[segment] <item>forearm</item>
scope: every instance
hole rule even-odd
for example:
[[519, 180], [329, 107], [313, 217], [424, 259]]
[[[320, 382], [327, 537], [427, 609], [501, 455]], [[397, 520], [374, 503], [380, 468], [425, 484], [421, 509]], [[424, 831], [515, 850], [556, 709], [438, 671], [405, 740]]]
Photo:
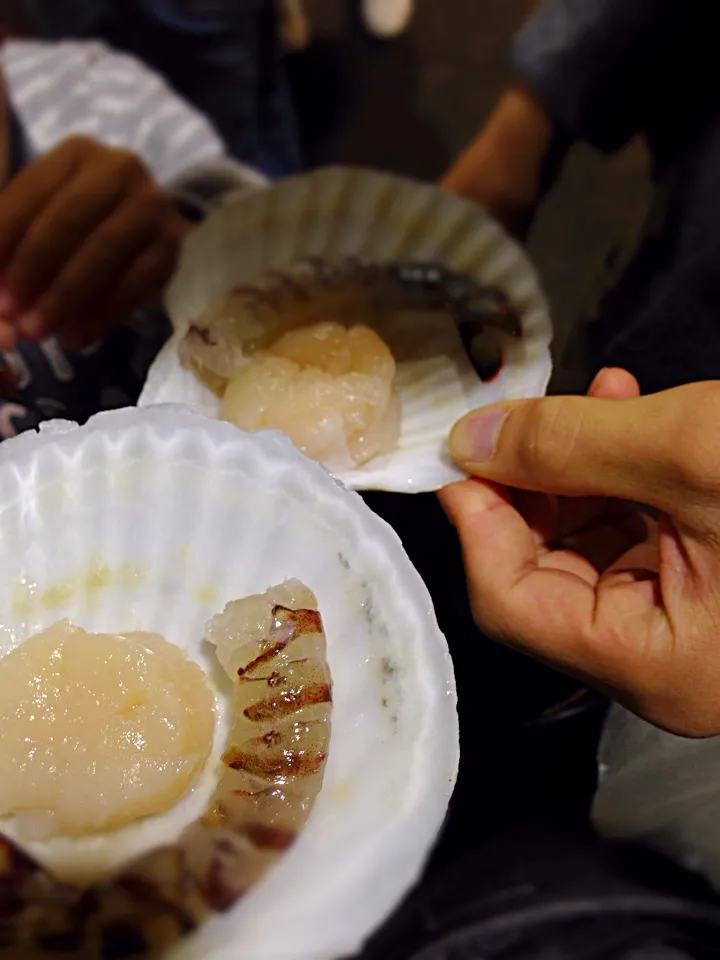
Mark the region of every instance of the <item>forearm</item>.
[[546, 163], [554, 143], [554, 125], [540, 104], [525, 87], [518, 85], [509, 89], [501, 99], [483, 129], [441, 180], [442, 188], [459, 194], [483, 204], [491, 215], [513, 230], [519, 230], [536, 205], [543, 191]]
[[684, 20], [679, 0], [553, 0], [534, 4], [536, 12], [516, 36], [513, 52], [514, 67], [523, 84], [509, 89], [475, 141], [441, 181], [443, 186], [485, 204], [490, 213], [516, 232], [522, 232], [546, 187], [551, 183], [568, 146], [576, 138], [586, 139], [602, 150], [615, 151], [643, 129], [653, 96], [655, 74], [669, 62], [668, 45]]

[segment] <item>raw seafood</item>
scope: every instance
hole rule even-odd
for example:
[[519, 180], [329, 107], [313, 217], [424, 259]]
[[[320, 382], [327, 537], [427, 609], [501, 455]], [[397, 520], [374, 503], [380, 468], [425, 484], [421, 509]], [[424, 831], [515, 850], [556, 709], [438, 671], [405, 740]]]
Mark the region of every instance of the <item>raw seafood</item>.
[[0, 839], [0, 959], [73, 957], [91, 960], [156, 957], [215, 911], [229, 909], [295, 839], [321, 786], [329, 740], [331, 690], [321, 618], [313, 595], [299, 581], [291, 581], [264, 594], [231, 604], [209, 626], [208, 639], [215, 644], [219, 660], [234, 683], [235, 725], [231, 734], [216, 795], [205, 817], [190, 826], [174, 845], [151, 852], [103, 884], [88, 890], [61, 884], [7, 839]]
[[393, 449], [399, 437], [400, 419], [399, 401], [394, 390], [395, 362], [386, 345], [374, 331], [359, 325], [347, 329], [338, 323], [325, 322], [287, 332], [266, 350], [254, 355], [248, 363], [229, 383], [220, 406], [220, 416], [244, 430], [279, 429], [286, 433], [303, 453], [336, 470], [352, 468]]
[[180, 359], [221, 399], [220, 416], [249, 431], [271, 426], [285, 431], [302, 451], [336, 471], [351, 469], [395, 448], [400, 434], [400, 402], [393, 387], [394, 361], [386, 345], [368, 326], [380, 325], [394, 311], [445, 311], [460, 324], [495, 327], [512, 336], [520, 336], [520, 322], [504, 295], [436, 264], [366, 264], [350, 259], [334, 264], [321, 260], [304, 260], [283, 271], [266, 274], [253, 283], [235, 287], [229, 295], [211, 305], [192, 326], [179, 346]]
[[339, 322], [346, 326], [368, 323], [374, 314], [402, 310], [436, 310], [450, 313], [458, 323], [472, 321], [499, 328], [510, 336], [519, 337], [522, 331], [519, 319], [504, 295], [495, 289], [482, 286], [469, 277], [433, 263], [366, 264], [354, 259], [346, 259], [334, 264], [324, 260], [310, 258], [291, 265], [285, 270], [266, 273], [251, 284], [238, 285], [227, 295], [214, 302], [192, 325], [180, 347], [180, 359], [220, 393], [224, 387], [256, 351], [267, 348], [289, 330], [327, 321]]
[[64, 621], [29, 639], [0, 661], [0, 816], [14, 815], [17, 834], [27, 840], [45, 839], [58, 835], [75, 837], [114, 830], [132, 821], [170, 808], [186, 793], [206, 763], [212, 746], [214, 727], [213, 696], [200, 667], [190, 662], [179, 648], [155, 635], [139, 633], [115, 637], [88, 633]]

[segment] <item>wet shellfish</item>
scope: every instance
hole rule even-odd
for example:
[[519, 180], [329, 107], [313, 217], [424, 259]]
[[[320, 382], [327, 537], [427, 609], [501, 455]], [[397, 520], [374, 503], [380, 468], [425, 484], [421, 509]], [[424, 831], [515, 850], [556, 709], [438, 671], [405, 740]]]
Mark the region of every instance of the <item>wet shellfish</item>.
[[[322, 321], [371, 326], [388, 347], [397, 365], [393, 386], [399, 402], [399, 437], [395, 443], [387, 384], [378, 385], [368, 411], [349, 410], [364, 437], [378, 435], [378, 420], [390, 426], [383, 441], [361, 445], [360, 452], [335, 443], [339, 455], [329, 458], [331, 470], [350, 488], [426, 493], [462, 477], [449, 458], [447, 439], [453, 423], [473, 408], [502, 400], [543, 394], [549, 378], [551, 327], [544, 298], [525, 255], [478, 206], [423, 184], [367, 170], [332, 168], [273, 184], [270, 188], [230, 200], [189, 238], [176, 276], [165, 297], [176, 332], [151, 370], [139, 405], [182, 401], [211, 416], [218, 416], [224, 387], [255, 349], [263, 350], [286, 330], [286, 316], [294, 328]], [[283, 402], [286, 409], [308, 404], [306, 382], [300, 396], [287, 389]], [[285, 411], [267, 418], [265, 426], [288, 424]], [[270, 395], [281, 378], [268, 376], [263, 393]], [[308, 372], [286, 368], [286, 381]], [[336, 396], [324, 405], [337, 410]], [[483, 328], [489, 337], [476, 343]]]
[[245, 430], [272, 428], [284, 431], [301, 451], [336, 472], [350, 471], [380, 455], [393, 453], [401, 432], [401, 405], [395, 386], [396, 363], [389, 348], [367, 322], [387, 330], [396, 312], [445, 311], [459, 324], [470, 324], [477, 335], [485, 326], [513, 337], [521, 336], [520, 322], [504, 295], [435, 264], [369, 265], [353, 260], [333, 264], [313, 258], [235, 288], [192, 324], [179, 349], [180, 359], [220, 396], [220, 416]]

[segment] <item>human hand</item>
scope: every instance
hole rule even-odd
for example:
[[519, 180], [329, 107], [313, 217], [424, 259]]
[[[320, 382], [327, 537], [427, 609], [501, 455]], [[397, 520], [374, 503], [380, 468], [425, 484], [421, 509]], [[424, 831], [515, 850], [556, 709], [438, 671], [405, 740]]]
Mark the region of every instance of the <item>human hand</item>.
[[0, 192], [0, 352], [12, 349], [16, 335], [29, 339], [42, 339], [56, 333], [69, 348], [89, 346], [137, 307], [158, 296], [174, 269], [181, 239], [189, 228], [135, 155], [78, 137], [68, 140], [27, 167]]
[[[685, 736], [709, 736], [720, 732], [720, 382], [692, 384], [649, 397], [640, 397], [636, 381], [623, 371], [603, 371], [587, 398], [563, 397], [500, 404], [468, 416], [455, 427], [451, 440], [454, 457], [474, 478], [446, 488], [440, 498], [461, 539], [473, 611], [478, 624], [492, 636], [591, 683], [656, 725]], [[634, 504], [645, 503], [659, 511], [656, 520]]]

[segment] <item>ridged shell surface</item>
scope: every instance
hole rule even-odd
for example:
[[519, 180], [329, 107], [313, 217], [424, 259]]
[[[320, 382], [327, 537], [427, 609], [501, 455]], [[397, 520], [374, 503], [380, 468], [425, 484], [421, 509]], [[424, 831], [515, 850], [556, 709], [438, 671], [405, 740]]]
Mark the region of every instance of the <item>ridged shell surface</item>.
[[403, 261], [436, 261], [505, 292], [522, 318], [523, 338], [508, 342], [501, 371], [490, 383], [482, 382], [470, 363], [455, 325], [448, 315], [399, 315], [391, 346], [400, 348], [397, 383], [402, 403], [402, 432], [396, 451], [340, 476], [351, 490], [373, 489], [400, 492], [428, 492], [462, 477], [449, 459], [447, 437], [454, 422], [471, 409], [497, 401], [543, 395], [550, 377], [552, 326], [536, 274], [522, 250], [478, 205], [418, 182], [363, 169], [326, 168], [229, 201], [188, 239], [178, 272], [165, 297], [176, 332], [152, 367], [139, 405], [180, 401], [216, 417], [219, 399], [179, 363], [177, 349], [190, 324], [213, 302], [239, 283], [251, 282], [266, 270], [280, 269], [311, 255], [337, 260], [350, 256], [376, 262]]
[[[204, 634], [205, 623], [227, 603], [295, 576], [315, 592], [326, 629], [334, 692], [331, 743], [325, 781], [305, 832], [263, 882], [228, 913], [213, 919], [169, 956], [186, 960], [332, 960], [353, 954], [416, 880], [443, 820], [456, 776], [459, 750], [454, 678], [447, 645], [437, 625], [429, 595], [393, 531], [323, 469], [300, 455], [286, 438], [278, 433], [245, 434], [228, 425], [180, 407], [162, 406], [100, 414], [83, 427], [59, 420], [0, 445], [0, 656], [42, 628], [64, 618], [92, 631], [155, 630], [204, 666], [216, 694], [218, 727], [212, 764], [193, 794], [180, 803], [171, 819], [152, 819], [123, 839], [125, 857], [172, 839], [207, 803], [229, 722], [227, 692]], [[77, 850], [34, 850], [47, 860], [77, 855]], [[88, 845], [82, 854], [101, 859], [103, 851]]]

